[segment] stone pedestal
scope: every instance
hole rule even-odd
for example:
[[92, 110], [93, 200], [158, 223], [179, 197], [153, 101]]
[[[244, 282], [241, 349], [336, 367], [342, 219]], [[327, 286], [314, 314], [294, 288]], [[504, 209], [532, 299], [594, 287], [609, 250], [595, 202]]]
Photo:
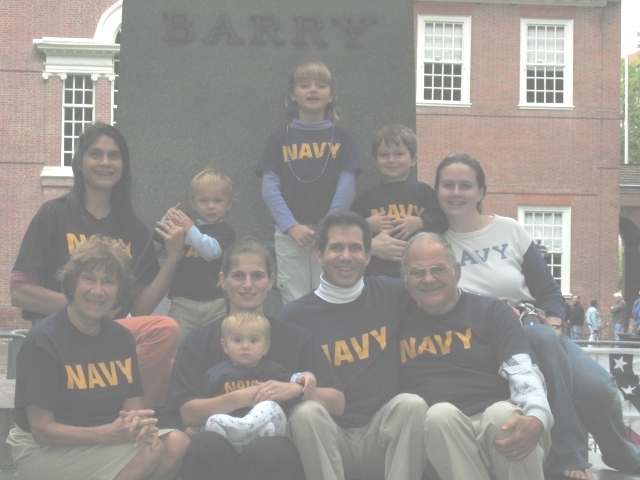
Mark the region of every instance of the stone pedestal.
[[234, 181], [236, 202], [228, 218], [239, 236], [250, 234], [267, 243], [273, 242], [273, 223], [261, 197], [259, 180], [253, 172], [270, 131], [284, 125], [284, 102], [289, 72], [300, 63], [318, 59], [326, 62], [334, 75], [342, 124], [352, 129], [356, 134], [365, 172], [357, 181], [359, 192], [379, 181], [371, 157], [371, 138], [380, 127], [394, 122], [415, 126], [413, 5], [411, 1], [303, 0], [129, 0], [124, 3], [117, 126], [123, 130], [131, 149], [136, 211], [149, 226], [179, 201], [186, 206], [190, 179], [206, 166], [213, 166], [226, 172]]

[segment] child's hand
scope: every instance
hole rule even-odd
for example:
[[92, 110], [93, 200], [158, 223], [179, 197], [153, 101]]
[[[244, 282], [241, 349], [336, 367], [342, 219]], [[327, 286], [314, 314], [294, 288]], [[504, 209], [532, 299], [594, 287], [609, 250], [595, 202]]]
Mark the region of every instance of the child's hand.
[[367, 218], [366, 220], [370, 227], [373, 233], [378, 233], [382, 231], [391, 229], [395, 226], [394, 222], [396, 220], [394, 216], [388, 215], [383, 210], [378, 213]]
[[394, 237], [402, 240], [406, 240], [412, 235], [416, 232], [422, 230], [423, 224], [421, 217], [417, 216], [411, 216], [401, 215], [400, 219], [394, 221], [394, 226], [391, 230], [390, 234]]
[[307, 245], [314, 246], [314, 231], [305, 225], [298, 224], [289, 228], [286, 232], [298, 245], [301, 249]]
[[302, 385], [302, 391], [304, 395], [310, 394], [315, 390], [316, 386], [316, 378], [314, 374], [310, 372], [302, 372], [296, 380], [296, 384]]
[[194, 225], [194, 223], [187, 214], [183, 212], [176, 207], [175, 207], [168, 210], [167, 215], [167, 219], [171, 221], [176, 225], [182, 227], [185, 232], [188, 232]]

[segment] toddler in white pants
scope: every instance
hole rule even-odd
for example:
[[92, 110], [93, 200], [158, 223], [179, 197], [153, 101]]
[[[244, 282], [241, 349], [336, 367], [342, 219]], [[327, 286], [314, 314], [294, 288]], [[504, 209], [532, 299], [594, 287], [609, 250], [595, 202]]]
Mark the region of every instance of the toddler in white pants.
[[297, 373], [290, 377], [282, 365], [265, 358], [270, 346], [270, 326], [268, 321], [261, 313], [243, 311], [228, 315], [223, 321], [221, 344], [229, 360], [216, 364], [207, 371], [205, 378], [204, 397], [214, 397], [230, 394], [236, 395], [239, 399], [238, 405], [240, 408], [228, 414], [222, 413], [211, 415], [201, 430], [214, 432], [226, 437], [239, 454], [254, 438], [273, 436], [286, 436], [286, 415], [279, 404], [268, 399], [272, 396], [277, 396], [280, 385], [276, 382], [266, 391], [259, 386], [269, 381], [298, 383], [303, 386], [302, 394], [312, 391], [316, 385], [315, 376], [310, 372]]

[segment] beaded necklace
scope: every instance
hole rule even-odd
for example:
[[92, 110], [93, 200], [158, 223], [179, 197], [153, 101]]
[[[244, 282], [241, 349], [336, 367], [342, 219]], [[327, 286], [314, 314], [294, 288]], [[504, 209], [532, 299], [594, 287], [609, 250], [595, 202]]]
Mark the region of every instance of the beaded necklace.
[[285, 145], [286, 147], [285, 154], [288, 158], [288, 164], [291, 172], [296, 179], [302, 183], [308, 184], [313, 183], [320, 179], [327, 167], [330, 158], [333, 145], [335, 129], [335, 122], [332, 126], [331, 142], [329, 142], [328, 147], [327, 156], [322, 170], [318, 176], [312, 180], [304, 180], [299, 177], [295, 172], [292, 166], [292, 159], [288, 153], [290, 151], [289, 146], [288, 140], [289, 132], [289, 125], [287, 125], [286, 130], [286, 134]]

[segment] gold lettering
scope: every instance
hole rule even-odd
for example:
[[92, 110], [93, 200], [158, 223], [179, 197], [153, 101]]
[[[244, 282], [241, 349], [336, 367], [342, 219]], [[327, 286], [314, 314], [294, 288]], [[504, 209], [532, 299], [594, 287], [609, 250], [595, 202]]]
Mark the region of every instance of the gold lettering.
[[407, 355], [412, 359], [417, 356], [416, 351], [416, 338], [411, 337], [408, 343], [406, 339], [401, 340], [400, 344], [401, 354], [401, 363], [406, 363], [407, 359]]
[[[400, 204], [396, 207], [400, 210], [399, 211], [401, 217], [406, 216], [407, 216], [407, 212], [406, 212], [404, 204]], [[410, 216], [410, 213], [409, 214]]]
[[306, 158], [312, 158], [312, 153], [310, 145], [308, 143], [304, 143], [300, 145], [299, 159]]
[[98, 365], [104, 376], [107, 380], [111, 386], [117, 386], [118, 384], [117, 372], [115, 368], [115, 364], [112, 360], [110, 363], [110, 368], [109, 370], [104, 362], [100, 362]]
[[472, 332], [471, 328], [468, 328], [464, 334], [460, 332], [454, 332], [460, 339], [463, 343], [464, 349], [469, 349], [470, 347], [470, 343], [472, 336]]
[[425, 210], [425, 208], [423, 207], [414, 206], [415, 213], [413, 214], [416, 216], [420, 216]]
[[350, 340], [359, 358], [360, 359], [364, 359], [369, 358], [369, 337], [366, 333], [362, 335], [362, 348], [358, 343], [356, 337], [351, 337]]
[[236, 387], [235, 382], [225, 382], [225, 393], [229, 393], [235, 391], [236, 389]]
[[97, 385], [102, 387], [106, 387], [106, 383], [104, 381], [101, 377], [94, 363], [89, 363], [88, 368], [89, 388], [93, 388]]
[[446, 335], [446, 339], [444, 343], [443, 344], [442, 339], [440, 335], [434, 335], [434, 337], [443, 355], [446, 355], [450, 353], [450, 348], [452, 340], [452, 332], [447, 330]]
[[75, 365], [76, 371], [74, 371], [72, 365], [65, 365], [65, 367], [68, 379], [67, 382], [67, 389], [73, 389], [75, 385], [79, 389], [86, 389], [87, 387], [85, 378], [83, 370], [81, 365]]
[[397, 205], [393, 204], [391, 205], [389, 205], [389, 210], [387, 213], [387, 214], [396, 218], [397, 219], [401, 218], [400, 217], [400, 213], [399, 213]]
[[317, 143], [312, 143], [313, 147], [315, 158], [322, 158], [324, 155], [324, 151], [326, 147], [326, 142], [322, 142], [320, 146], [320, 148]]
[[354, 362], [354, 359], [351, 353], [347, 344], [344, 340], [340, 340], [335, 343], [335, 353], [334, 366], [339, 366], [343, 361], [347, 361], [350, 363]]
[[371, 331], [370, 333], [378, 342], [383, 351], [386, 347], [386, 326], [382, 326], [379, 333], [375, 330]]
[[128, 383], [133, 383], [132, 373], [131, 368], [131, 359], [130, 357], [125, 360], [124, 366], [120, 360], [116, 361], [116, 365], [119, 367], [122, 372], [126, 377]]
[[326, 345], [322, 345], [322, 348], [326, 356], [331, 363], [331, 358], [329, 349], [328, 345], [324, 344]]
[[285, 162], [289, 162], [291, 160], [298, 160], [297, 145], [292, 145], [290, 148], [288, 145], [284, 145], [283, 148], [283, 157]]
[[330, 144], [331, 148], [331, 156], [334, 160], [337, 156], [338, 151], [341, 146], [340, 142], [336, 144]]
[[431, 337], [427, 336], [422, 339], [423, 340], [421, 344], [418, 348], [418, 354], [422, 354], [426, 351], [430, 352], [432, 354], [437, 355], [437, 352], [435, 346]]
[[85, 241], [87, 237], [83, 234], [79, 234], [79, 238], [75, 236], [76, 235], [72, 233], [68, 233], [66, 234], [68, 245], [68, 250], [70, 255], [74, 251], [76, 247], [76, 246]]

